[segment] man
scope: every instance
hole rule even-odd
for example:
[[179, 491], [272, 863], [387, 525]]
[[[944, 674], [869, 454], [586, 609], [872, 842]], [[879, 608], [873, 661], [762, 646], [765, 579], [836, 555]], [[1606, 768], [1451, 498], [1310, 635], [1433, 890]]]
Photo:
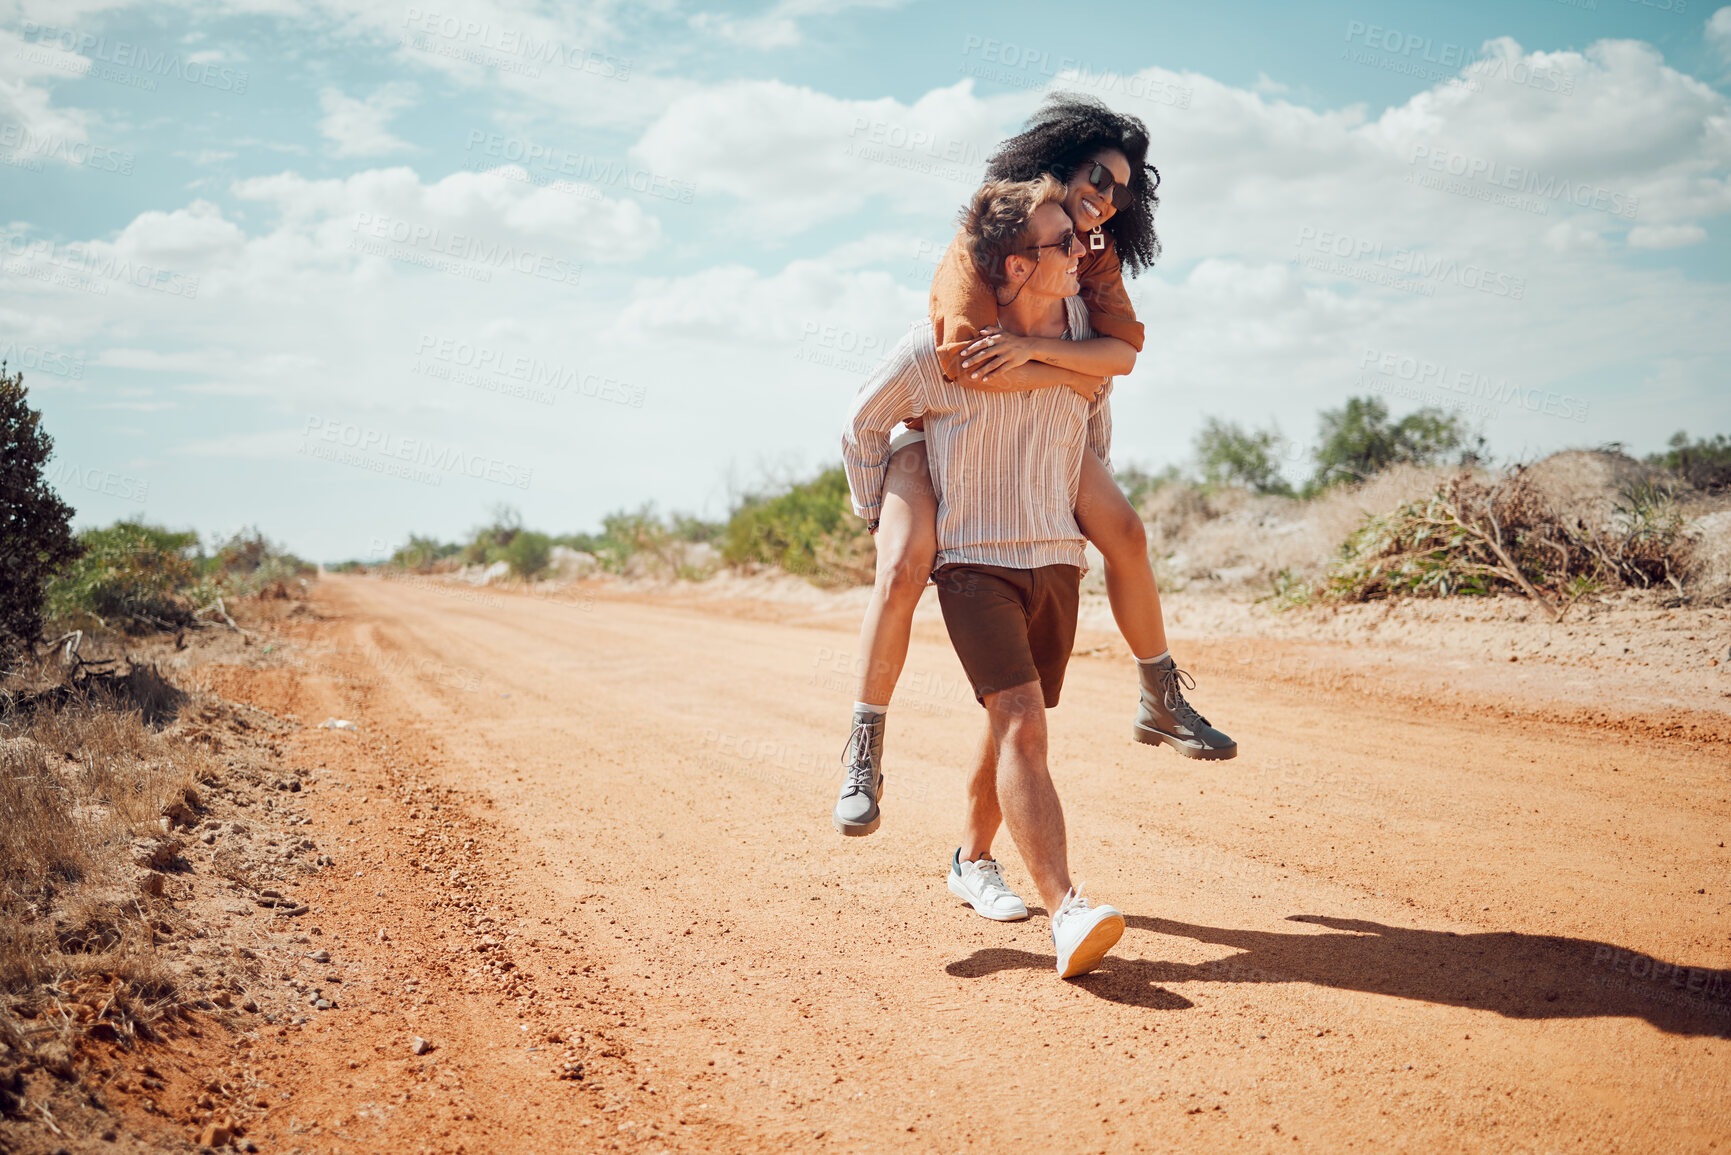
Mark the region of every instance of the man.
[[[891, 432], [900, 421], [922, 416], [938, 505], [936, 581], [948, 632], [988, 720], [980, 758], [970, 782], [965, 841], [950, 861], [949, 887], [985, 917], [1004, 920], [1028, 917], [1027, 905], [1010, 890], [989, 850], [1000, 825], [1006, 824], [1051, 915], [1057, 973], [1066, 978], [1092, 971], [1124, 932], [1124, 917], [1110, 905], [1091, 907], [1069, 875], [1064, 815], [1047, 766], [1046, 709], [1056, 706], [1074, 637], [1084, 541], [1074, 516], [1083, 453], [1109, 457], [1110, 419], [1105, 390], [1091, 403], [1069, 388], [1009, 394], [970, 389], [942, 378], [929, 322], [916, 326], [858, 395], [842, 448], [850, 486], [859, 516], [875, 519], [882, 499]], [[981, 274], [999, 291], [1001, 329], [1026, 337], [1087, 339], [1091, 334], [1075, 274], [1082, 247], [1061, 204], [1066, 187], [1048, 176], [1030, 182], [990, 182], [977, 193], [964, 218], [964, 235]], [[879, 771], [872, 782], [851, 783], [837, 804], [836, 821], [876, 821], [883, 777]], [[1105, 378], [1123, 370], [1108, 348], [1089, 370]]]

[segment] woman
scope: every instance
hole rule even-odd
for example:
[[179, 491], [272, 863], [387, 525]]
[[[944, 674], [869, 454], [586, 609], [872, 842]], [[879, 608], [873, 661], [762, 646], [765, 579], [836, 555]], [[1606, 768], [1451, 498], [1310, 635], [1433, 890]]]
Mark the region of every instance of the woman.
[[[953, 241], [934, 278], [929, 309], [945, 377], [984, 389], [1017, 390], [1068, 386], [1091, 401], [1105, 382], [1099, 368], [1140, 351], [1143, 334], [1123, 284], [1122, 265], [1135, 273], [1151, 265], [1161, 251], [1153, 223], [1159, 172], [1146, 163], [1148, 136], [1141, 120], [1115, 113], [1097, 100], [1063, 93], [1051, 98], [1020, 134], [1007, 140], [988, 162], [987, 179], [1028, 180], [1048, 172], [1068, 185], [1065, 208], [1088, 249], [1077, 271], [1096, 337], [1086, 341], [1026, 338], [1002, 332], [996, 325], [1000, 296], [980, 278], [962, 244]], [[834, 820], [841, 832], [865, 834], [876, 828], [885, 712], [906, 657], [913, 615], [936, 558], [936, 506], [922, 432], [913, 429], [894, 440], [882, 515], [873, 529], [877, 550], [876, 581], [860, 632], [861, 669], [852, 732], [843, 758], [847, 776]], [[1104, 556], [1107, 591], [1116, 622], [1137, 660], [1142, 694], [1132, 733], [1138, 742], [1169, 745], [1188, 758], [1233, 758], [1237, 745], [1189, 707], [1181, 692], [1195, 684], [1170, 656], [1143, 524], [1101, 460], [1086, 454], [1076, 508], [1079, 526]], [[871, 822], [850, 822], [850, 816], [867, 813]]]

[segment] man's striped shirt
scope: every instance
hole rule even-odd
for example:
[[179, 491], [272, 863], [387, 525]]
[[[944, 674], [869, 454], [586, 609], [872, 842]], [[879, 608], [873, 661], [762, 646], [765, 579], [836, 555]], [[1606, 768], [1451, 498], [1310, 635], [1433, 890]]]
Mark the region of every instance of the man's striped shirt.
[[[856, 512], [868, 520], [880, 516], [892, 430], [905, 419], [923, 417], [933, 482], [939, 500], [937, 519], [938, 565], [969, 563], [1029, 569], [1052, 564], [1069, 564], [1085, 570], [1084, 539], [1074, 516], [1083, 453], [1093, 452], [1110, 467], [1110, 382], [1092, 405], [1069, 388], [1059, 386], [1019, 392], [988, 391], [946, 381], [941, 373], [929, 318], [914, 326], [857, 394], [843, 442], [843, 458]], [[1078, 297], [1066, 298], [1070, 340], [1092, 338], [1087, 311]]]

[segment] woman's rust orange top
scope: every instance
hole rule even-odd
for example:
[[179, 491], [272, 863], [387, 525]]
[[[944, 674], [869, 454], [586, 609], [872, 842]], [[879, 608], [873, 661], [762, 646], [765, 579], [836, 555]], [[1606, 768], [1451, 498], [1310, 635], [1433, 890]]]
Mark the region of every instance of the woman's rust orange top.
[[[931, 286], [930, 312], [939, 360], [946, 379], [954, 381], [962, 378], [961, 352], [978, 339], [980, 328], [998, 324], [998, 307], [993, 289], [980, 278], [959, 231], [940, 261]], [[1104, 250], [1088, 250], [1079, 260], [1080, 293], [1096, 335], [1121, 338], [1140, 353], [1144, 342], [1144, 327], [1136, 318], [1126, 290], [1114, 242], [1108, 232]]]

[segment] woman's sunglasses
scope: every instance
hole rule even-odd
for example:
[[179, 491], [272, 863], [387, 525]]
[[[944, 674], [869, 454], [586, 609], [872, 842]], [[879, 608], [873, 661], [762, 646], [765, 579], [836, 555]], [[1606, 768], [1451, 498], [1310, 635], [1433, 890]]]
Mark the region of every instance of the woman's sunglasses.
[[1127, 186], [1118, 184], [1114, 175], [1108, 167], [1096, 161], [1088, 171], [1086, 179], [1098, 192], [1108, 195], [1115, 209], [1122, 212], [1131, 205], [1131, 195]]
[[[1131, 205], [1132, 196], [1127, 186], [1119, 184], [1110, 169], [1098, 162], [1093, 162], [1087, 174], [1087, 180], [1098, 191], [1108, 195], [1115, 209], [1122, 212]], [[1151, 191], [1158, 188], [1160, 178], [1157, 170], [1149, 166], [1154, 175]]]

